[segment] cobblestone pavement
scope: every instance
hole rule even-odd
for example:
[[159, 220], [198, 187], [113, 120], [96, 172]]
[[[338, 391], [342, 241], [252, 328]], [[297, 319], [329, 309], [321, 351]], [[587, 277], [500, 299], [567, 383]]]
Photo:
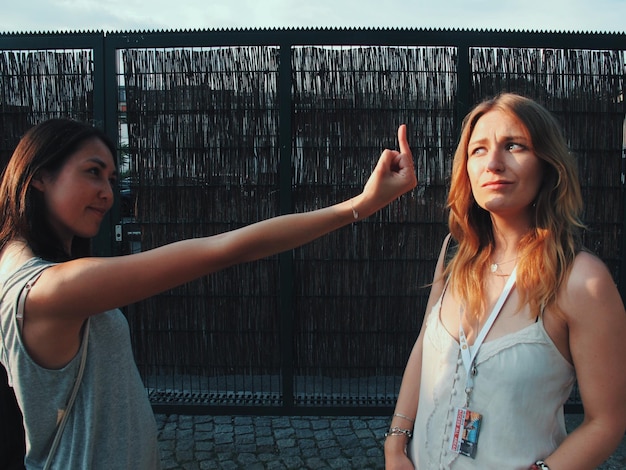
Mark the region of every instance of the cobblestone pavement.
[[[382, 445], [383, 437], [388, 425], [388, 419], [379, 417], [304, 417], [260, 416], [208, 416], [162, 415], [156, 415], [164, 470], [179, 469], [191, 470], [222, 469], [271, 470], [286, 469], [318, 470], [323, 469], [384, 469], [384, 464]], [[620, 447], [605, 464], [597, 468], [603, 470], [626, 470], [626, 437]], [[580, 423], [581, 415], [567, 415], [567, 424], [570, 431]]]

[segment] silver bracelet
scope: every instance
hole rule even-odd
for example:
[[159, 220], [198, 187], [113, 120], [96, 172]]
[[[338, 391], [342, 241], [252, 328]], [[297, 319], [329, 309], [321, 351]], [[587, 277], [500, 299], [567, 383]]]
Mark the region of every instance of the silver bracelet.
[[359, 216], [359, 214], [355, 207], [354, 208], [354, 203], [353, 199], [350, 200], [351, 208], [354, 220], [358, 220]]
[[398, 417], [406, 420], [412, 423], [415, 423], [415, 420], [403, 414], [399, 413], [395, 413], [394, 412], [393, 417]]
[[400, 428], [401, 427], [391, 427], [387, 433], [385, 433], [384, 437], [386, 438], [389, 436], [398, 436], [405, 435], [408, 439], [412, 439], [413, 434], [412, 430]]

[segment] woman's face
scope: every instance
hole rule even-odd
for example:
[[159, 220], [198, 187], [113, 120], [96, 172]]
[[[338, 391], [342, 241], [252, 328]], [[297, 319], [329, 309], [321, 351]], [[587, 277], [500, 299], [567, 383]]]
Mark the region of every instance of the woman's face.
[[479, 206], [496, 216], [523, 218], [519, 221], [528, 222], [531, 212], [531, 206], [535, 200], [543, 180], [544, 162], [535, 155], [532, 142], [527, 129], [514, 114], [498, 110], [491, 110], [479, 118], [471, 134], [468, 147], [467, 170], [474, 198]]
[[50, 223], [68, 251], [74, 236], [90, 238], [96, 235], [104, 216], [113, 204], [113, 191], [112, 186], [115, 182], [117, 175], [113, 156], [106, 145], [100, 139], [94, 138], [84, 142], [82, 146], [69, 157], [58, 173], [52, 174], [46, 171], [33, 180], [33, 186], [43, 193], [46, 209]]

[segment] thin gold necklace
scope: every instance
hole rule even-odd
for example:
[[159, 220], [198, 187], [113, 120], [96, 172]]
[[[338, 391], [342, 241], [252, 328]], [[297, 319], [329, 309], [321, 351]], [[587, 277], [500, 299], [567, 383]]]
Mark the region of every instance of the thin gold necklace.
[[490, 271], [495, 274], [499, 269], [502, 265], [515, 261], [519, 260], [519, 256], [512, 259], [506, 261], [500, 262], [495, 262], [490, 264]]

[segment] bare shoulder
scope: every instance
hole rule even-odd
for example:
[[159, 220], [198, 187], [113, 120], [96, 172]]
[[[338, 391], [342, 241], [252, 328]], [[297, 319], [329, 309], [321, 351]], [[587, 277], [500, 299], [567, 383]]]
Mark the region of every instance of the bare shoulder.
[[594, 255], [588, 252], [583, 251], [578, 254], [575, 259], [565, 287], [569, 296], [576, 296], [594, 295], [608, 288], [610, 290], [617, 289], [611, 274], [604, 262]]
[[4, 277], [15, 271], [27, 261], [35, 256], [32, 251], [25, 243], [18, 241], [13, 241], [8, 243], [0, 253], [0, 276]]
[[623, 313], [624, 307], [618, 290], [614, 280], [607, 266], [596, 256], [588, 252], [580, 252], [576, 257], [569, 275], [559, 295], [559, 302], [566, 316], [571, 320], [578, 320], [604, 312]]
[[432, 307], [442, 294], [445, 285], [444, 272], [448, 247], [451, 242], [451, 234], [447, 234], [443, 241], [433, 275], [433, 279], [427, 305], [426, 316], [430, 314]]
[[451, 246], [454, 242], [450, 233], [448, 233], [443, 240], [435, 270], [433, 283], [435, 284], [439, 283], [443, 287], [443, 273], [446, 266], [450, 260], [453, 254], [451, 250]]

